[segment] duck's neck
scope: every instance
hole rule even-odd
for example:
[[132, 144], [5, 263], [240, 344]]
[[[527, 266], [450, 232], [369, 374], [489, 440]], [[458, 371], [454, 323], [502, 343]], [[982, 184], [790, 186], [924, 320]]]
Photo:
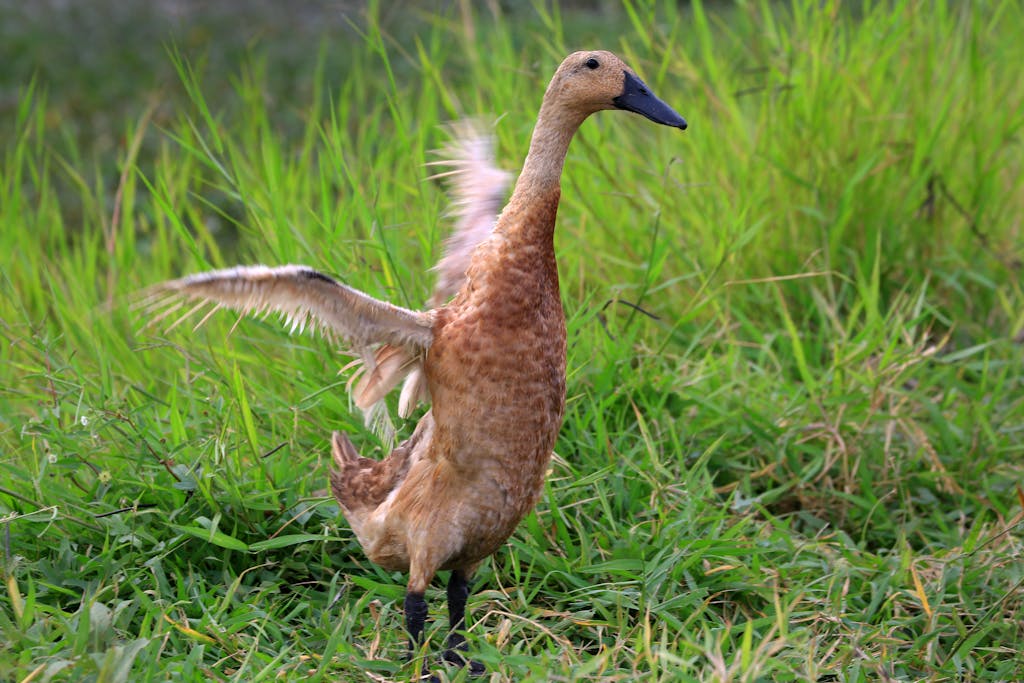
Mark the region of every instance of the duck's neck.
[[555, 214], [560, 194], [560, 178], [570, 142], [585, 117], [563, 107], [554, 106], [547, 97], [542, 105], [532, 137], [529, 152], [505, 212], [511, 220], [500, 221], [496, 229], [513, 238], [518, 237], [535, 243], [541, 240], [549, 242], [553, 235]]
[[512, 197], [527, 189], [534, 192], [557, 189], [570, 142], [584, 118], [571, 110], [554, 105], [547, 96], [542, 105], [532, 137], [529, 152]]

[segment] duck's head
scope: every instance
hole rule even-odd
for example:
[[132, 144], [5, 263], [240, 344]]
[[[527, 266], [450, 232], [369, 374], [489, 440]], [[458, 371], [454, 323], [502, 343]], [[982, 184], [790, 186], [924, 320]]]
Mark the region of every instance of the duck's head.
[[554, 96], [561, 105], [570, 109], [585, 117], [597, 111], [608, 109], [622, 109], [640, 114], [657, 123], [682, 129], [687, 127], [686, 120], [650, 91], [640, 78], [619, 58], [611, 52], [596, 50], [575, 52], [565, 59], [556, 72], [548, 88], [548, 97]]

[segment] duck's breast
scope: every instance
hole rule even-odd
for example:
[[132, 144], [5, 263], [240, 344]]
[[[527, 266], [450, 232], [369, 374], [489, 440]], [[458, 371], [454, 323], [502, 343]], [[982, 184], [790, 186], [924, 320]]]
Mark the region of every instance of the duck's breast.
[[[493, 237], [478, 248], [468, 273], [468, 283], [450, 305], [439, 312], [434, 339], [425, 363], [436, 427], [434, 448], [470, 477], [488, 479], [518, 506], [533, 507], [563, 418], [565, 395], [566, 336], [552, 236], [557, 200], [553, 202], [510, 215], [507, 208]], [[500, 230], [503, 224], [529, 225], [534, 229]]]

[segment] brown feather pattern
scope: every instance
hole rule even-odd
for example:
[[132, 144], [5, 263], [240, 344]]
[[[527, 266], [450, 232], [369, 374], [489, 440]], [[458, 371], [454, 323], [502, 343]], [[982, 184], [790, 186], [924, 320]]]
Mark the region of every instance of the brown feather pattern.
[[[445, 179], [451, 202], [448, 215], [455, 218], [454, 230], [446, 241], [442, 256], [434, 268], [439, 278], [427, 306], [433, 308], [440, 307], [462, 288], [466, 280], [466, 272], [476, 247], [490, 237], [499, 214], [511, 175], [496, 165], [493, 153], [494, 139], [480, 121], [466, 120], [451, 125], [451, 141], [437, 153], [443, 158], [429, 165], [449, 168], [431, 177]], [[398, 413], [401, 418], [408, 418], [418, 405], [431, 401], [425, 373], [422, 364], [408, 369], [399, 401]]]

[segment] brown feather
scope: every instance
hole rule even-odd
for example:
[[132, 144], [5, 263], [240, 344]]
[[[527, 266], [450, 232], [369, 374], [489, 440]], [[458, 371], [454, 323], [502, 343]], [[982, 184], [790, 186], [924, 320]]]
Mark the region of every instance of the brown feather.
[[372, 368], [364, 371], [352, 392], [353, 400], [357, 407], [364, 411], [368, 410], [372, 405], [379, 402], [411, 372], [422, 363], [423, 355], [408, 347], [387, 344], [377, 350]]

